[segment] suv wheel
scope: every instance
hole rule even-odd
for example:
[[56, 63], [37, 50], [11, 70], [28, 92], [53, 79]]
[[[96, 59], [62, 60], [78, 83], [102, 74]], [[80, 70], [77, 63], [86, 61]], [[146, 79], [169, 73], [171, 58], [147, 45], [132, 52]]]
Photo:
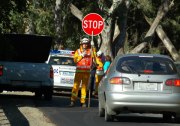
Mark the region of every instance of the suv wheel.
[[52, 100], [53, 91], [52, 88], [48, 88], [50, 89], [45, 89], [44, 92], [44, 96], [45, 100]]
[[35, 98], [37, 99], [41, 99], [42, 97], [42, 92], [40, 91], [35, 91]]
[[178, 123], [180, 123], [180, 114], [176, 114], [175, 118], [175, 122]]

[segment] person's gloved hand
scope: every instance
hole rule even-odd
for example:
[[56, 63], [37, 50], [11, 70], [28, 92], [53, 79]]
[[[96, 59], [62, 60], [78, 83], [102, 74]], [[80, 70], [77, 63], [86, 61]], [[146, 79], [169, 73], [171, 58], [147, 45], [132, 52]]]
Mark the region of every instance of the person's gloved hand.
[[94, 46], [94, 42], [92, 40], [91, 42], [91, 46]]
[[86, 53], [85, 51], [81, 53], [82, 58], [83, 57], [87, 54]]

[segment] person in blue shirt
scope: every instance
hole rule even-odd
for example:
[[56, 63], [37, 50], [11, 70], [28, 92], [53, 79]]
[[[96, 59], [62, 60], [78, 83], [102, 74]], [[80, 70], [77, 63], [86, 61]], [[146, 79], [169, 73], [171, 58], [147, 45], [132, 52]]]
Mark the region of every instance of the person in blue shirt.
[[105, 62], [103, 68], [105, 74], [108, 69], [111, 63], [111, 57], [108, 55], [106, 55], [105, 58]]

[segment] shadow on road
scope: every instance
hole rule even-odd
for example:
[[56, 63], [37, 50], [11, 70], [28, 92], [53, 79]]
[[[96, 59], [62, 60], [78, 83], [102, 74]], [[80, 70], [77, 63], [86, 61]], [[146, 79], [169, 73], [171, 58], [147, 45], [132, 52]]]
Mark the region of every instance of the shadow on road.
[[[53, 94], [53, 98], [52, 101], [47, 101], [42, 99], [38, 100], [36, 100], [34, 101], [37, 108], [38, 107], [54, 107], [67, 108], [70, 103], [70, 101], [71, 93], [58, 92], [57, 94], [57, 92]], [[91, 97], [90, 107], [98, 107], [98, 99], [94, 97]], [[80, 102], [80, 98], [78, 97], [76, 101], [76, 107], [80, 107], [81, 106]], [[87, 107], [88, 105], [88, 96], [86, 101]]]
[[[29, 95], [19, 93], [11, 94], [6, 93], [2, 93], [1, 95], [0, 93], [0, 126], [2, 125], [11, 126], [30, 126], [30, 123], [29, 123], [27, 118], [21, 112], [18, 107], [32, 107], [36, 108], [41, 107], [47, 107], [64, 108], [62, 109], [67, 108], [70, 102], [70, 93], [54, 93], [52, 101], [47, 101], [42, 98], [43, 99], [38, 99], [34, 97], [34, 95]], [[92, 98], [91, 101], [91, 107], [96, 107], [98, 106], [97, 101], [97, 99]], [[78, 97], [76, 104], [76, 106], [80, 108], [80, 101]]]
[[31, 106], [31, 104], [28, 104], [30, 103], [23, 100], [21, 99], [25, 99], [29, 98], [27, 99], [31, 98], [27, 96], [8, 95], [5, 95], [1, 94], [0, 97], [0, 125], [13, 126], [29, 126], [29, 123], [25, 116], [22, 114], [18, 108], [18, 106]]
[[[35, 99], [35, 97], [31, 95], [32, 96], [26, 95], [8, 95], [0, 94], [0, 125], [13, 126], [30, 126], [30, 124], [27, 119], [21, 112], [18, 108], [19, 107], [31, 107], [38, 108], [43, 111], [44, 114], [48, 116], [49, 116], [50, 121], [51, 120], [57, 124], [63, 124], [60, 126], [69, 126], [73, 125], [75, 126], [79, 126], [80, 122], [82, 125], [91, 126], [89, 125], [97, 126], [101, 125], [108, 126], [115, 126], [120, 125], [120, 124], [129, 126], [134, 124], [134, 123], [139, 125], [140, 126], [146, 124], [146, 123], [154, 125], [165, 124], [165, 123], [162, 119], [162, 115], [154, 116], [143, 114], [124, 114], [126, 115], [121, 114], [117, 116], [113, 122], [105, 122], [103, 118], [98, 117], [98, 99], [96, 98], [91, 98], [91, 104], [90, 108], [81, 108], [79, 99], [77, 99], [76, 106], [77, 107], [71, 108], [69, 110], [68, 106], [70, 102], [70, 94], [54, 93], [52, 101], [47, 101], [43, 99]], [[176, 125], [171, 122], [170, 125]], [[67, 120], [69, 117], [71, 121]]]

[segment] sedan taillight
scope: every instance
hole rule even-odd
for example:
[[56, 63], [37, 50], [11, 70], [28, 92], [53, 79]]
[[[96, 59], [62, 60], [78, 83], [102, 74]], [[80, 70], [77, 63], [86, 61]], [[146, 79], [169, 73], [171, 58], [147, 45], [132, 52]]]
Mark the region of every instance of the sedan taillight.
[[3, 74], [3, 67], [4, 66], [0, 65], [0, 76], [4, 75]]
[[50, 69], [50, 78], [52, 78], [53, 80], [54, 76], [54, 72], [52, 66]]
[[114, 77], [109, 80], [110, 84], [130, 84], [130, 80], [127, 78], [118, 77]]
[[168, 79], [170, 80], [166, 80], [165, 84], [168, 86], [176, 86], [180, 87], [180, 79]]

